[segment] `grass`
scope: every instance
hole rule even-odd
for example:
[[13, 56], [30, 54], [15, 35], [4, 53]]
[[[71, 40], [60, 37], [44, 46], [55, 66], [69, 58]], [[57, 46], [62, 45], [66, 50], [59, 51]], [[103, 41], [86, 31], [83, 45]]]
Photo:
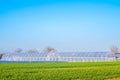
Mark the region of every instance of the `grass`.
[[12, 64], [2, 63], [0, 65], [0, 80], [105, 80], [115, 78], [120, 78], [120, 62], [94, 62], [88, 63], [90, 62], [81, 63], [78, 62], [74, 63], [10, 63]]

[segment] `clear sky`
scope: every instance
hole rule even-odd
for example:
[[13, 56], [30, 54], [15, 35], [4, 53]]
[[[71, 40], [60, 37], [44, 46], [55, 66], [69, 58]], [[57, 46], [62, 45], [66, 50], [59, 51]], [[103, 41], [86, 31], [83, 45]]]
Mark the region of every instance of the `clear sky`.
[[46, 47], [49, 46], [56, 48], [59, 51], [108, 51], [110, 46], [112, 45], [116, 45], [120, 47], [120, 0], [0, 0], [0, 50], [5, 50], [19, 48], [19, 47], [25, 49], [37, 48], [37, 49], [41, 50]]

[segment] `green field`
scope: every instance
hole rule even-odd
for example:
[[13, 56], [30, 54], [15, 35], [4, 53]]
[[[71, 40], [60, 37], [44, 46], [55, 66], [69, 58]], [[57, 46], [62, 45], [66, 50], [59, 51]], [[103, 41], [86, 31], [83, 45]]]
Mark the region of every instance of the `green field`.
[[13, 63], [9, 64], [5, 63], [0, 63], [0, 80], [106, 80], [114, 78], [120, 78], [120, 62], [93, 62], [89, 63], [88, 62], [84, 63]]

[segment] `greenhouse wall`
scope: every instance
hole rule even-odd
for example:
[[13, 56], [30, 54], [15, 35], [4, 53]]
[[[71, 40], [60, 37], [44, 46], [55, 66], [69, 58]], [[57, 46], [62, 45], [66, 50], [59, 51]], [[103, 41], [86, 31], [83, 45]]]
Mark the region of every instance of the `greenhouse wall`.
[[83, 52], [76, 53], [72, 52], [74, 53], [56, 53], [52, 54], [40, 53], [32, 53], [34, 54], [25, 53], [17, 54], [19, 53], [8, 54], [4, 55], [2, 59], [0, 60], [3, 61], [21, 61], [25, 62], [23, 61], [32, 62], [32, 61], [39, 62], [108, 62], [106, 61], [111, 62], [116, 61], [116, 59], [114, 55], [108, 52], [85, 52], [87, 53]]

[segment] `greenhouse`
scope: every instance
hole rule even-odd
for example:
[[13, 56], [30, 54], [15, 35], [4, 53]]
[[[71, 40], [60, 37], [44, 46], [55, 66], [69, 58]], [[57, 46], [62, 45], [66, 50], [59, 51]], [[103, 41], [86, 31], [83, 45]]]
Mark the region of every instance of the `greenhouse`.
[[23, 61], [27, 62], [25, 61], [30, 62], [104, 62], [108, 61], [112, 62], [117, 60], [116, 59], [115, 54], [113, 54], [109, 52], [69, 52], [53, 53], [46, 53], [42, 52], [44, 53], [15, 53], [7, 54], [9, 53], [4, 54], [1, 60], [2, 61], [21, 61], [25, 62]]

